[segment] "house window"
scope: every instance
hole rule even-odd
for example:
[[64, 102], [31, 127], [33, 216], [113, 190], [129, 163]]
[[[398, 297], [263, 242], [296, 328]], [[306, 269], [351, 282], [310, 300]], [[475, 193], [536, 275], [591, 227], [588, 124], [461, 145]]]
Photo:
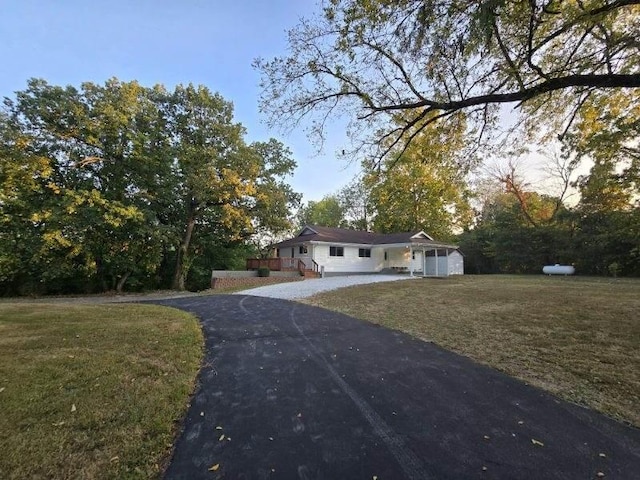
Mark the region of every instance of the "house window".
[[344, 255], [344, 247], [330, 246], [330, 256], [336, 256], [343, 257]]
[[386, 250], [384, 253], [384, 260], [387, 261], [388, 259], [388, 253]]
[[302, 245], [300, 246], [299, 247], [299, 254], [306, 254], [308, 253], [307, 246]]
[[276, 257], [280, 257], [280, 250], [278, 247], [276, 250]]
[[371, 257], [371, 249], [363, 248], [361, 248], [360, 247], [358, 256], [362, 258], [364, 257], [369, 258]]

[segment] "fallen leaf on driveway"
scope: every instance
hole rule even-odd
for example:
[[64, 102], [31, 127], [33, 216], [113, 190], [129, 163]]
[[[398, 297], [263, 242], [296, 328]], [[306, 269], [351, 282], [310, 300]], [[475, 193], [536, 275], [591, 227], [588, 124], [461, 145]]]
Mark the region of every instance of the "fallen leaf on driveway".
[[0, 393], [2, 393], [6, 388], [5, 387], [1, 387], [0, 389]]
[[599, 453], [599, 457], [604, 458], [606, 457], [606, 454], [604, 453]]
[[216, 464], [212, 466], [207, 470], [212, 471], [217, 471], [219, 469], [220, 465], [221, 464]]
[[219, 438], [219, 442], [220, 441], [224, 440], [225, 436], [223, 433]]
[[71, 412], [73, 413], [76, 412], [77, 408], [76, 408], [75, 404], [72, 404], [71, 408]]
[[535, 439], [531, 439], [531, 440], [534, 445], [541, 446], [541, 447], [545, 445], [541, 442]]
[[220, 426], [216, 426], [216, 430], [221, 430], [224, 429]]
[[596, 476], [601, 478], [605, 476], [606, 475], [602, 472], [597, 472]]

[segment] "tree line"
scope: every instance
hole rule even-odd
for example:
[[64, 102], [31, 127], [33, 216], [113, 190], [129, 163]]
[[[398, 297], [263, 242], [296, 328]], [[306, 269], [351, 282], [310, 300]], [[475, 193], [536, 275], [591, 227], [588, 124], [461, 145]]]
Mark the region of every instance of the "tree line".
[[160, 85], [148, 88], [134, 82], [108, 81], [103, 85], [84, 83], [80, 88], [52, 86], [43, 80], [32, 79], [25, 90], [5, 99], [0, 121], [0, 290], [5, 294], [49, 294], [157, 288], [196, 289], [208, 286], [211, 269], [239, 267], [255, 249], [253, 240], [266, 232], [278, 232], [289, 228], [289, 212], [301, 199], [285, 181], [296, 165], [289, 150], [277, 140], [246, 143], [244, 127], [233, 119], [233, 104], [202, 86], [178, 85], [172, 92]]
[[[385, 232], [424, 230], [441, 239], [460, 242], [470, 272], [536, 272], [546, 263], [574, 263], [585, 274], [640, 275], [639, 193], [640, 177], [640, 0], [539, 1], [383, 0], [330, 0], [314, 18], [302, 21], [289, 32], [287, 56], [254, 62], [262, 75], [261, 108], [272, 125], [295, 127], [309, 117], [311, 135], [321, 139], [332, 118], [348, 115], [353, 148], [344, 155], [362, 161], [362, 177], [333, 196], [303, 205], [296, 221]], [[30, 80], [26, 89], [5, 100], [0, 116], [0, 285], [1, 293], [64, 293], [149, 288], [204, 288], [212, 268], [236, 268], [268, 242], [291, 231], [290, 217], [302, 198], [285, 181], [296, 165], [287, 148], [276, 140], [247, 143], [243, 126], [234, 121], [232, 104], [204, 87], [178, 85], [173, 91], [113, 79], [102, 85], [86, 83], [79, 88], [51, 86], [42, 80]], [[552, 141], [561, 144], [563, 193], [572, 185], [581, 194], [577, 203], [532, 189], [511, 170], [494, 176], [492, 188], [469, 180], [480, 165], [523, 145], [548, 146]], [[503, 105], [513, 104], [514, 123], [505, 129]], [[570, 174], [586, 161], [593, 163], [588, 174], [574, 179]]]

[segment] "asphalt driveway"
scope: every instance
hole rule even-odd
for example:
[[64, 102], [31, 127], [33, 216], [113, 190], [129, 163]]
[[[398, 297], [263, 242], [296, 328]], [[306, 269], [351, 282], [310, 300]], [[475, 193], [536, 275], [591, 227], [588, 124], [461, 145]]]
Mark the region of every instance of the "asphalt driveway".
[[167, 479], [409, 479], [627, 479], [640, 478], [640, 431], [623, 425], [591, 411], [570, 404], [465, 358], [404, 334], [322, 309], [283, 300], [234, 295], [174, 299], [156, 302], [192, 312], [202, 320], [206, 337], [206, 358], [185, 424], [166, 474]]

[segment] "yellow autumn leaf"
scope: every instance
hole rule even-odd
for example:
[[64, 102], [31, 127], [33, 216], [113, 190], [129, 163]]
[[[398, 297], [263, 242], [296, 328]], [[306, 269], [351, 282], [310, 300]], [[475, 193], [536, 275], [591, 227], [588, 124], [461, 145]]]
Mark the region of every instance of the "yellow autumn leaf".
[[219, 469], [220, 465], [219, 463], [217, 464], [216, 464], [212, 466], [207, 470], [211, 471], [217, 471]]

